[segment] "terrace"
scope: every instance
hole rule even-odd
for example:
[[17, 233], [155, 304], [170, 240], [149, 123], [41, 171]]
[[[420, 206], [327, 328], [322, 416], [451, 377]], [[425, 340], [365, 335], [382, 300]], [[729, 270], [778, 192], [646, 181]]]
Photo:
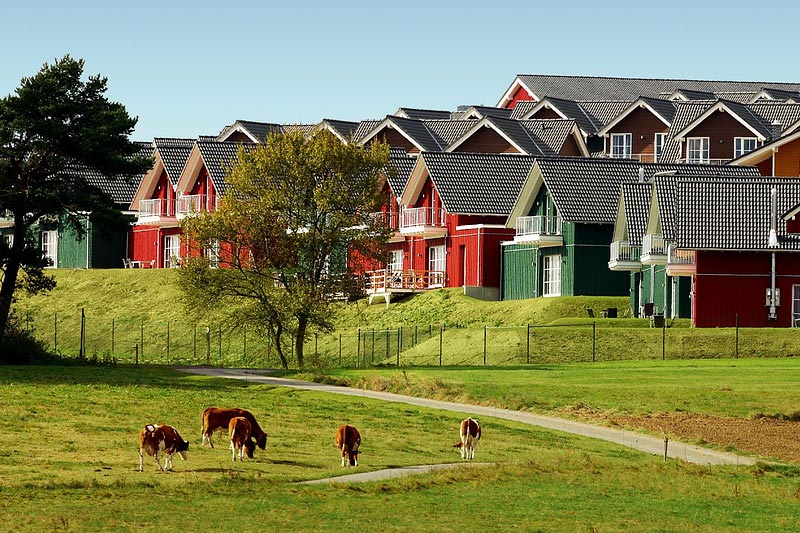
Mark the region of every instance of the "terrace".
[[637, 245], [632, 245], [626, 241], [613, 241], [610, 247], [610, 259], [608, 265], [610, 270], [615, 271], [639, 271], [642, 265], [641, 258], [642, 247]]

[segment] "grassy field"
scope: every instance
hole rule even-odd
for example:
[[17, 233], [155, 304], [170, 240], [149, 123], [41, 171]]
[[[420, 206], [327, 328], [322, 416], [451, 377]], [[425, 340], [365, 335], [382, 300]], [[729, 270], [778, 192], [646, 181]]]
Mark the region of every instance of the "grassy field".
[[[800, 527], [800, 473], [796, 467], [710, 468], [670, 462], [597, 441], [573, 437], [493, 419], [482, 419], [484, 434], [476, 458], [498, 462], [494, 467], [451, 471], [398, 480], [355, 485], [303, 486], [294, 482], [343, 473], [332, 440], [337, 423], [353, 422], [364, 436], [359, 471], [395, 466], [461, 461], [452, 445], [459, 415], [402, 405], [186, 375], [165, 369], [97, 366], [93, 367], [0, 367], [0, 489], [1, 531], [221, 531], [275, 529], [298, 531], [449, 531], [474, 529], [476, 517], [497, 531], [792, 531]], [[257, 450], [255, 461], [233, 464], [221, 437], [216, 450], [197, 449], [201, 410], [208, 405], [241, 406], [251, 409], [271, 436], [266, 452]], [[139, 474], [136, 435], [143, 424], [159, 421], [175, 425], [192, 443], [187, 463], [176, 458], [175, 473], [158, 473], [151, 458]], [[541, 368], [529, 373], [533, 387], [517, 371], [471, 379], [468, 370], [455, 370], [445, 378], [429, 375], [424, 378], [460, 382], [472, 397], [488, 396], [478, 383], [496, 382], [503, 394], [519, 394], [549, 380], [535, 381], [551, 371]], [[546, 387], [554, 390], [562, 380], [568, 389], [594, 391], [597, 399], [611, 395], [590, 384], [613, 377], [613, 368], [570, 365]], [[674, 369], [656, 365], [651, 375], [623, 364], [620, 368], [630, 384]], [[779, 390], [761, 409], [779, 408]], [[746, 371], [767, 374], [770, 370], [751, 366]], [[721, 367], [708, 370], [712, 376], [726, 371]], [[774, 379], [775, 384], [790, 380], [786, 375]], [[713, 396], [707, 404], [725, 403]], [[617, 395], [608, 401], [624, 404]]]
[[[314, 367], [349, 366], [381, 366], [474, 365], [507, 365], [647, 359], [731, 358], [800, 356], [800, 329], [739, 329], [727, 328], [693, 329], [687, 320], [670, 321], [667, 330], [651, 329], [646, 319], [589, 319], [587, 309], [592, 308], [599, 317], [601, 308], [616, 307], [623, 311], [627, 306], [627, 298], [562, 297], [500, 302], [487, 302], [466, 298], [457, 288], [423, 293], [391, 305], [388, 309], [381, 305], [366, 306], [364, 301], [336, 305], [336, 331], [331, 335], [309, 336], [305, 348], [308, 364]], [[139, 362], [166, 364], [208, 364], [228, 366], [275, 367], [279, 363], [267, 340], [246, 329], [228, 331], [219, 327], [219, 316], [196, 317], [181, 304], [181, 296], [174, 284], [175, 270], [126, 270], [54, 271], [59, 286], [50, 294], [20, 299], [15, 308], [18, 317], [36, 336], [70, 357], [78, 353], [81, 309], [86, 315], [86, 355], [132, 363], [137, 352]]]

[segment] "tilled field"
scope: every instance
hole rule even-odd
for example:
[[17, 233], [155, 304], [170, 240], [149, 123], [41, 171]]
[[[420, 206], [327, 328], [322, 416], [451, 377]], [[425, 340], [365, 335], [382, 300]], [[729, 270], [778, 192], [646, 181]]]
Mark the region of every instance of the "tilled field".
[[643, 429], [677, 439], [703, 441], [724, 447], [730, 446], [742, 451], [758, 454], [764, 457], [800, 463], [800, 422], [762, 418], [747, 419], [718, 417], [688, 413], [664, 413], [636, 416], [617, 414], [603, 414], [589, 410], [575, 410], [574, 414], [594, 422], [599, 422], [622, 427]]

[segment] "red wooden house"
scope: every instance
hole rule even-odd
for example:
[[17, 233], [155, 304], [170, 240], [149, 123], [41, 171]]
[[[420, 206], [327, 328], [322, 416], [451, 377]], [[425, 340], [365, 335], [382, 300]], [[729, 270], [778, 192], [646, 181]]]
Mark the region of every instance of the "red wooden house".
[[737, 180], [699, 180], [684, 178], [677, 181], [676, 212], [676, 242], [681, 249], [695, 251], [693, 322], [696, 327], [729, 327], [736, 325], [747, 327], [787, 327], [800, 325], [800, 224], [797, 220], [800, 213], [800, 179], [772, 178], [757, 178]]
[[529, 156], [504, 154], [446, 153], [421, 153], [400, 198], [401, 209], [399, 229], [405, 240], [396, 249], [389, 270], [397, 273], [386, 282], [376, 279], [369, 289], [374, 293], [411, 292], [415, 290], [445, 287], [464, 287], [466, 294], [486, 299], [499, 299], [500, 243], [514, 234], [503, 225], [534, 160]]

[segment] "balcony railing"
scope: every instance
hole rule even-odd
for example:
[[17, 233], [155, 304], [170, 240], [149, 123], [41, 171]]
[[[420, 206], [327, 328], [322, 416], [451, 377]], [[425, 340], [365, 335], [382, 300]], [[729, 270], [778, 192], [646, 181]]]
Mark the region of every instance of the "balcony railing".
[[175, 216], [175, 204], [174, 200], [162, 199], [150, 199], [146, 200], [140, 200], [138, 207], [138, 217], [170, 217]]
[[642, 255], [659, 256], [666, 255], [667, 249], [667, 245], [665, 240], [662, 235], [656, 235], [648, 234], [643, 237], [642, 251]]
[[668, 246], [667, 270], [667, 274], [671, 276], [689, 276], [696, 274], [696, 252], [693, 250], [677, 249], [674, 245]]
[[444, 287], [445, 281], [445, 272], [441, 271], [421, 270], [400, 270], [383, 269], [366, 272], [366, 292], [370, 294], [392, 292], [412, 292]]
[[562, 235], [562, 222], [560, 217], [534, 216], [527, 216], [523, 217], [518, 217], [516, 221], [516, 236], [543, 235]]
[[686, 158], [681, 158], [677, 160], [677, 163], [698, 164], [723, 165], [732, 159], [708, 159]]
[[645, 163], [652, 163], [656, 162], [655, 154], [651, 153], [642, 153], [640, 154], [631, 154], [626, 156], [607, 154], [603, 154], [603, 157], [607, 158], [622, 159], [626, 159], [633, 160]]
[[183, 195], [178, 198], [177, 203], [177, 212], [178, 216], [184, 216], [191, 213], [198, 213], [202, 211], [211, 211], [216, 209], [218, 202], [218, 196], [211, 196], [209, 202], [209, 196], [202, 194], [195, 195]]
[[395, 231], [399, 229], [399, 214], [396, 212], [385, 212], [381, 211], [379, 212], [375, 212], [370, 215], [377, 223], [382, 225], [388, 229]]
[[642, 247], [637, 245], [632, 245], [626, 241], [615, 241], [611, 243], [610, 250], [610, 259], [612, 262], [616, 261], [621, 262], [640, 262], [640, 258], [642, 250]]
[[400, 223], [401, 229], [406, 229], [430, 226], [441, 227], [445, 227], [445, 210], [438, 208], [424, 207], [414, 208], [405, 209], [401, 212]]

